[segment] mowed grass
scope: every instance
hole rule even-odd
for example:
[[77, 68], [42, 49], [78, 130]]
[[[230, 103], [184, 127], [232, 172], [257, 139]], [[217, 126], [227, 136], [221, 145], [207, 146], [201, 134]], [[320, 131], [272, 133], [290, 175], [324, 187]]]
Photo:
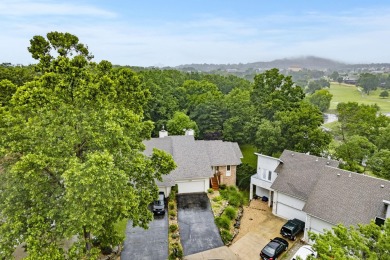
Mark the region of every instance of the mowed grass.
[[256, 147], [252, 145], [246, 144], [244, 145], [240, 145], [240, 148], [244, 158], [242, 159], [242, 163], [245, 163], [250, 165], [255, 168], [257, 167], [257, 157], [254, 153], [256, 152]]
[[380, 108], [382, 113], [390, 113], [390, 98], [380, 98], [379, 96], [383, 89], [378, 89], [375, 91], [370, 92], [370, 95], [360, 92], [356, 86], [352, 85], [344, 84], [340, 84], [332, 82], [329, 90], [333, 97], [331, 101], [330, 108], [330, 112], [334, 112], [336, 109], [338, 103], [347, 102], [356, 102], [360, 104], [364, 104], [368, 105], [377, 104]]

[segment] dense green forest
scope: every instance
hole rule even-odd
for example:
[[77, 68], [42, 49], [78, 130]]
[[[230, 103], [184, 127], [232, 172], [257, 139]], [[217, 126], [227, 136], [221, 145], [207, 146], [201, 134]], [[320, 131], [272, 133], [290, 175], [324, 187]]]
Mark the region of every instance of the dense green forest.
[[[331, 130], [323, 127], [323, 112], [329, 108], [332, 97], [328, 90], [329, 82], [322, 79], [300, 86], [307, 77], [294, 81], [297, 75], [284, 75], [276, 68], [255, 75], [251, 81], [236, 76], [151, 68], [131, 68], [114, 66], [108, 61], [95, 62], [87, 47], [74, 35], [53, 32], [44, 37], [35, 35], [28, 50], [38, 64], [27, 66], [17, 66], [3, 63], [0, 67], [0, 172], [0, 201], [0, 258], [8, 256], [20, 241], [27, 242], [30, 259], [43, 254], [52, 259], [62, 259], [64, 253], [59, 246], [61, 240], [76, 235], [83, 239], [65, 254], [78, 259], [98, 253], [93, 250], [91, 233], [99, 236], [101, 245], [112, 245], [122, 240], [114, 231], [114, 223], [123, 219], [131, 219], [135, 225], [146, 226], [152, 217], [146, 206], [158, 195], [154, 181], [174, 169], [175, 165], [171, 157], [164, 152], [156, 150], [151, 158], [144, 156], [142, 140], [157, 136], [159, 130], [163, 128], [176, 135], [184, 134], [183, 129], [195, 129], [197, 139], [234, 141], [242, 145], [255, 146], [258, 152], [277, 157], [284, 149], [341, 159], [341, 167], [358, 172], [366, 171], [377, 176], [390, 179], [390, 119], [380, 113], [378, 106], [359, 104], [355, 102], [339, 103], [336, 108], [339, 118], [338, 126]], [[243, 179], [255, 171], [245, 164], [237, 175]]]

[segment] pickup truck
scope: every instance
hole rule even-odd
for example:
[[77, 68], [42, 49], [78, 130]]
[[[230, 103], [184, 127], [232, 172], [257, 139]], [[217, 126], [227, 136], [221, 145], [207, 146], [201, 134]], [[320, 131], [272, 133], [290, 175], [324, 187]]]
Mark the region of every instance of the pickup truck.
[[291, 219], [293, 220], [288, 220], [282, 227], [280, 231], [280, 234], [284, 237], [286, 237], [292, 240], [295, 240], [297, 235], [304, 230], [305, 224], [304, 222], [298, 219]]

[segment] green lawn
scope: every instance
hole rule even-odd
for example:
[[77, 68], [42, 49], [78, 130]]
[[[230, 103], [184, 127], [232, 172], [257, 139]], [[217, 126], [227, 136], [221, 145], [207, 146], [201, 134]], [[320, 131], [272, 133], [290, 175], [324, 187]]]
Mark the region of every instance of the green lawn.
[[250, 165], [255, 168], [257, 167], [257, 157], [254, 153], [256, 152], [256, 147], [252, 146], [254, 145], [244, 144], [246, 145], [240, 145], [240, 148], [244, 158], [242, 159], [242, 163], [245, 163]]
[[381, 109], [381, 113], [390, 113], [390, 98], [383, 99], [378, 96], [384, 89], [377, 89], [376, 91], [372, 91], [369, 96], [359, 91], [357, 87], [353, 85], [341, 84], [336, 83], [332, 82], [329, 90], [333, 97], [330, 106], [330, 112], [334, 112], [336, 109], [338, 103], [345, 102], [356, 102], [360, 104], [364, 104], [369, 105], [376, 103]]

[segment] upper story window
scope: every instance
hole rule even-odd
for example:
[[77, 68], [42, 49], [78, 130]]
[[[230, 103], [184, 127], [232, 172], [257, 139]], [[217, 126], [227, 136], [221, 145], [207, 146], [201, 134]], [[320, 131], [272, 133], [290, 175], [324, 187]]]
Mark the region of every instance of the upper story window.
[[231, 176], [231, 167], [232, 166], [228, 165], [226, 167], [226, 176]]
[[261, 177], [263, 179], [269, 181], [271, 181], [272, 175], [272, 171], [270, 171], [266, 169], [261, 169], [262, 172]]

